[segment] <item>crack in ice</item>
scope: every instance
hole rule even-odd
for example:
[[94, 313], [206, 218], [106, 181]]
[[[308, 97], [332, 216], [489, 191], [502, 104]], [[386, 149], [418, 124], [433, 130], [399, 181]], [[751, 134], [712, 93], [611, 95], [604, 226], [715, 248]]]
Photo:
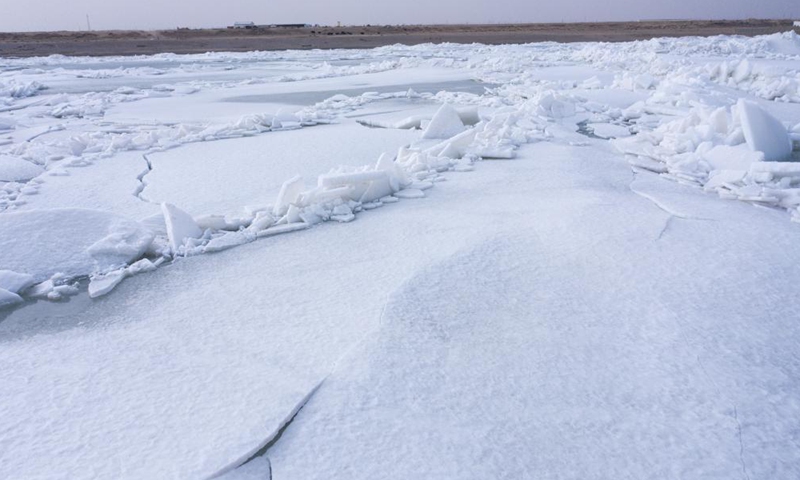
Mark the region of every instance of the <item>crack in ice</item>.
[[749, 474], [748, 474], [744, 457], [744, 446], [742, 432], [742, 427], [738, 417], [738, 411], [736, 406], [734, 404], [734, 412], [733, 417], [736, 422], [737, 426], [737, 435], [740, 446], [740, 456], [739, 454], [743, 474], [746, 480], [750, 480]]
[[[729, 415], [735, 423], [736, 427], [736, 434], [739, 445], [739, 460], [745, 480], [751, 480], [747, 471], [744, 455], [743, 431], [738, 415], [738, 409], [736, 405], [731, 399], [722, 399], [731, 405], [733, 410], [733, 414]], [[713, 388], [718, 397], [722, 398], [723, 394], [714, 378], [709, 374], [700, 355], [698, 353], [695, 357], [698, 368], [702, 374]], [[675, 320], [681, 328], [679, 334], [686, 346], [691, 348], [691, 344], [686, 335], [686, 330], [690, 328], [688, 324], [681, 320], [679, 315], [675, 315]]]
[[649, 201], [659, 209], [668, 215], [662, 228], [656, 237], [655, 241], [661, 240], [663, 236], [669, 228], [673, 219], [675, 218], [683, 220], [704, 221], [714, 221], [714, 219], [701, 217], [696, 217], [677, 212], [671, 209], [662, 203], [656, 198], [643, 192], [636, 190], [633, 185], [637, 178], [637, 172], [632, 169], [632, 179], [628, 186], [631, 192]]
[[152, 170], [153, 168], [151, 160], [148, 158], [147, 154], [143, 154], [142, 157], [146, 164], [146, 169], [137, 176], [137, 180], [139, 183], [136, 188], [132, 194], [141, 200], [148, 203], [154, 203], [147, 199], [143, 196], [143, 192], [147, 185], [146, 181], [144, 179]]
[[[317, 383], [301, 400], [291, 411], [279, 427], [275, 430], [260, 444], [255, 448], [235, 461], [224, 467], [208, 477], [209, 480], [218, 478], [229, 472], [246, 464], [259, 457], [266, 456], [270, 448], [278, 441], [294, 420], [300, 411], [311, 399], [328, 377], [326, 376]], [[272, 479], [272, 471], [271, 464], [267, 458], [269, 469], [269, 476], [266, 478]]]
[[674, 217], [673, 215], [670, 215], [666, 220], [663, 227], [659, 233], [656, 239], [656, 241], [660, 241], [663, 236], [668, 229]]

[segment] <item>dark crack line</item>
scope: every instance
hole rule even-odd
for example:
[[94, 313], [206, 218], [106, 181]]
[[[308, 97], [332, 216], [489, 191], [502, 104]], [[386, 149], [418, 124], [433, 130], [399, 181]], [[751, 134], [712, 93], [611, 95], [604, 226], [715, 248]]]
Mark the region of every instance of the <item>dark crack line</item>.
[[734, 404], [734, 419], [737, 425], [737, 435], [740, 446], [740, 460], [743, 474], [746, 480], [750, 480], [749, 474], [748, 474], [744, 457], [744, 447], [742, 431], [742, 427], [738, 417], [738, 411], [736, 406]]
[[656, 241], [660, 241], [663, 236], [668, 229], [674, 217], [673, 215], [670, 215], [666, 220], [663, 227], [659, 233], [656, 239]]
[[[709, 373], [699, 353], [695, 357], [697, 366], [700, 372], [707, 380], [721, 402], [731, 404], [733, 411], [732, 415], [725, 414], [735, 422], [736, 428], [736, 433], [739, 444], [739, 459], [741, 464], [744, 480], [751, 480], [748, 474], [744, 457], [744, 451], [743, 430], [738, 415], [738, 410], [735, 402], [730, 398], [725, 398], [717, 382]], [[680, 315], [672, 315], [679, 328], [678, 334], [682, 342], [690, 350], [694, 348], [686, 332], [693, 329], [688, 323], [681, 319]]]
[[[740, 448], [739, 451], [739, 458], [745, 480], [751, 480], [748, 474], [744, 457], [744, 453], [743, 430], [738, 417], [738, 410], [735, 403], [729, 399], [727, 401], [732, 405], [733, 413], [731, 417], [734, 421], [736, 425], [736, 433]], [[696, 362], [700, 370], [705, 377], [716, 392], [719, 397], [723, 397], [719, 386], [712, 376], [708, 372], [699, 354], [696, 357]], [[691, 345], [685, 333], [681, 331], [680, 335], [686, 345], [690, 347]], [[676, 319], [678, 323], [683, 329], [688, 327], [683, 321]]]
[[145, 178], [153, 169], [152, 163], [146, 154], [143, 154], [142, 157], [146, 163], [146, 169], [140, 173], [137, 177], [139, 184], [133, 193], [136, 197], [145, 202], [150, 203], [154, 203], [147, 199], [143, 196], [143, 192], [147, 185]]
[[708, 218], [690, 216], [676, 212], [663, 205], [655, 198], [642, 192], [636, 190], [633, 185], [637, 178], [637, 172], [632, 169], [632, 179], [628, 186], [631, 192], [647, 200], [659, 209], [668, 215], [664, 225], [657, 236], [655, 241], [661, 240], [663, 236], [668, 229], [673, 219], [687, 220], [692, 221], [715, 221], [714, 219]]
[[[740, 448], [739, 453], [739, 458], [745, 480], [750, 480], [749, 474], [748, 474], [744, 457], [744, 453], [743, 430], [738, 417], [738, 410], [736, 405], [733, 401], [727, 400], [731, 403], [733, 410], [732, 418], [736, 425], [736, 433]], [[719, 396], [723, 396], [719, 387], [715, 380], [709, 374], [699, 354], [696, 358], [697, 363], [701, 371], [716, 391]], [[684, 339], [684, 343], [689, 344], [685, 334], [681, 334]], [[679, 323], [684, 324], [680, 320]]]
[[[370, 337], [373, 333], [367, 333], [360, 341], [356, 343], [337, 359], [333, 364], [330, 373], [320, 380], [312, 390], [301, 400], [290, 414], [288, 418], [274, 434], [267, 438], [263, 444], [256, 451], [225, 467], [209, 477], [209, 480], [221, 477], [227, 473], [249, 463], [254, 460], [262, 456], [267, 460], [268, 472], [267, 480], [272, 480], [272, 465], [267, 455], [272, 447], [279, 441], [297, 417], [300, 412], [316, 393], [325, 381], [337, 371], [340, 361], [349, 356], [351, 352], [362, 345], [366, 339]], [[389, 301], [387, 300], [382, 307], [379, 319], [379, 326], [383, 324], [387, 308]]]
[[[276, 444], [297, 416], [300, 411], [311, 399], [327, 378], [327, 376], [315, 385], [311, 391], [304, 396], [301, 400], [293, 409], [279, 428], [270, 435], [254, 450], [209, 476], [209, 480], [217, 478], [258, 458], [266, 455], [272, 446]], [[269, 478], [272, 479], [272, 470], [271, 463], [267, 456], [267, 461], [269, 468]]]
[[50, 125], [46, 131], [44, 131], [40, 132], [30, 137], [25, 140], [25, 143], [30, 143], [34, 140], [45, 135], [59, 131], [65, 130], [63, 128], [59, 128], [51, 126]]
[[661, 204], [658, 200], [649, 195], [642, 192], [636, 190], [633, 185], [637, 178], [637, 173], [633, 170], [633, 177], [629, 185], [629, 190], [635, 194], [649, 201], [655, 206], [664, 212], [672, 216], [680, 219], [689, 220], [711, 220], [709, 219], [688, 216], [671, 210], [665, 206]]
[[[266, 444], [249, 458], [243, 462], [240, 466], [243, 466], [260, 457], [265, 457], [267, 453], [281, 438], [285, 432], [291, 425], [297, 416], [310, 398], [310, 396], [307, 401], [303, 403], [286, 423], [280, 428], [275, 436]], [[267, 461], [269, 464], [269, 460], [267, 456]], [[270, 465], [270, 471], [271, 469], [271, 463]]]

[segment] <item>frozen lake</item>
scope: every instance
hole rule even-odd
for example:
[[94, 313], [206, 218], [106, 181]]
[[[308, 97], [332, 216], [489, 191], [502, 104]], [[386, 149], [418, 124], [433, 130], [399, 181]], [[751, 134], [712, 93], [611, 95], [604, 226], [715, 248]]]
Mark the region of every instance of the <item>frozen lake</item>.
[[371, 50], [258, 52], [97, 58], [63, 57], [0, 59], [0, 465], [1, 478], [278, 478], [748, 478], [800, 478], [800, 322], [800, 269], [800, 38], [792, 32], [762, 37], [675, 38], [616, 44], [445, 45], [391, 46]]

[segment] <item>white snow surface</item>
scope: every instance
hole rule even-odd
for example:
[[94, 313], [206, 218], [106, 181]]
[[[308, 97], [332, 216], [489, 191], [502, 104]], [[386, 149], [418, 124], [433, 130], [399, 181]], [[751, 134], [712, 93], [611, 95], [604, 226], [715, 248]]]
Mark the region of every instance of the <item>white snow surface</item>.
[[800, 233], [800, 37], [791, 32], [761, 37], [670, 38], [619, 44], [442, 45], [390, 46], [370, 50], [225, 53], [96, 58], [54, 56], [0, 61], [0, 478], [125, 478], [751, 478], [800, 478], [798, 347]]

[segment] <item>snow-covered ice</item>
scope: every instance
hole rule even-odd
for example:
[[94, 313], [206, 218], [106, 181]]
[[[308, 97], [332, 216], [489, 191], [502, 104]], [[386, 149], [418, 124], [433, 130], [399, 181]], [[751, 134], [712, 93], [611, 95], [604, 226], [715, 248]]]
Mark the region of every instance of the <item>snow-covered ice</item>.
[[145, 252], [153, 238], [152, 233], [139, 223], [117, 215], [100, 211], [75, 209], [54, 209], [16, 212], [7, 212], [0, 216], [0, 263], [4, 268], [21, 274], [30, 275], [38, 282], [45, 280], [56, 274], [77, 277], [107, 270], [138, 258]]
[[7, 156], [0, 156], [0, 181], [7, 182], [15, 182], [28, 181], [44, 172], [42, 168], [34, 164], [15, 157]]
[[789, 33], [760, 37], [666, 38], [619, 44], [442, 45], [390, 46], [370, 50], [221, 53], [125, 57], [0, 59], [0, 478], [31, 478], [721, 478], [800, 478], [798, 350], [800, 223], [800, 37]]

